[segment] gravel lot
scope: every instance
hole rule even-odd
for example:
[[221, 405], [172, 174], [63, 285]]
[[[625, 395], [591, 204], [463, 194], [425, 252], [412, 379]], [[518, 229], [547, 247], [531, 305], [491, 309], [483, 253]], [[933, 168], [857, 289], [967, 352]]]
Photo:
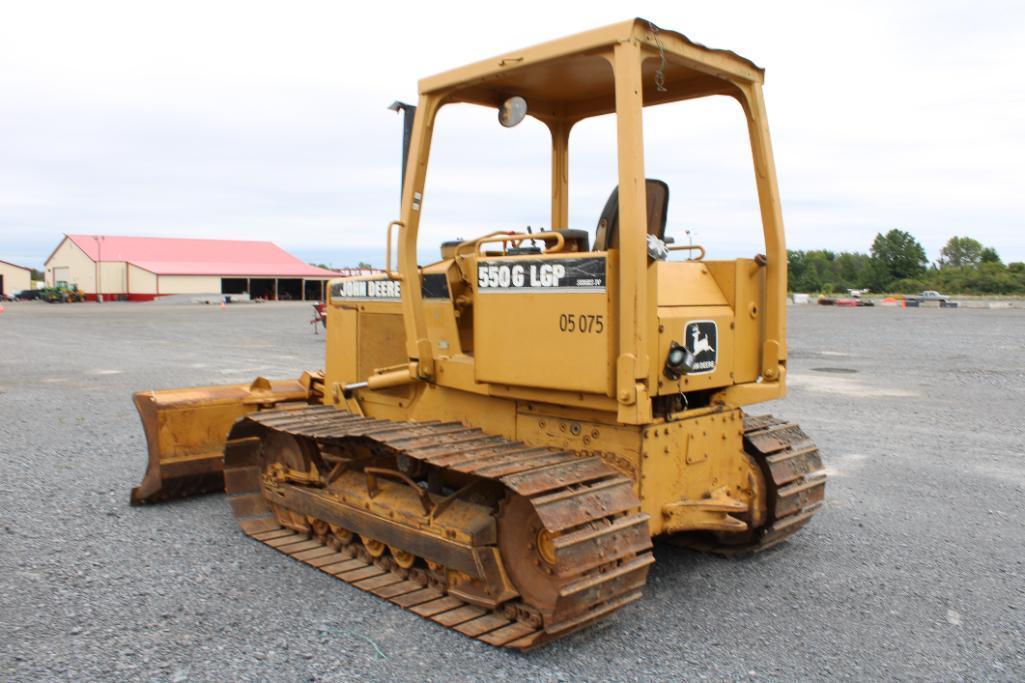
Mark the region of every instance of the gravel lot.
[[6, 305], [0, 329], [0, 680], [590, 680], [1025, 679], [1025, 310], [838, 309], [808, 306], [790, 308], [791, 390], [788, 400], [764, 409], [800, 422], [820, 445], [831, 476], [826, 510], [784, 547], [745, 561], [726, 561], [659, 545], [644, 600], [598, 626], [529, 655], [498, 651], [434, 625], [248, 540], [239, 532], [221, 495], [139, 509], [128, 506], [128, 492], [145, 470], [145, 443], [129, 394], [138, 389], [249, 381], [255, 374], [285, 378], [322, 365], [323, 337], [311, 334], [309, 305], [190, 306], [122, 304], [56, 306], [26, 303]]

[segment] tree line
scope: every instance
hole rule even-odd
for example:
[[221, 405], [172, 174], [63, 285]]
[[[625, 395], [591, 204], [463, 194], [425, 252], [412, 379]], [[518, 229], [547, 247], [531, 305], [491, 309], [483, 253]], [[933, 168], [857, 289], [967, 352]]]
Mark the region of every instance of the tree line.
[[942, 249], [938, 261], [930, 263], [921, 244], [910, 233], [897, 229], [876, 235], [868, 254], [856, 252], [835, 252], [827, 250], [789, 250], [789, 289], [794, 292], [819, 293], [838, 293], [850, 289], [866, 289], [879, 293], [917, 293], [923, 290], [936, 290], [946, 294], [1025, 294], [1025, 263], [1015, 262], [1004, 264], [996, 250], [970, 237], [952, 237]]

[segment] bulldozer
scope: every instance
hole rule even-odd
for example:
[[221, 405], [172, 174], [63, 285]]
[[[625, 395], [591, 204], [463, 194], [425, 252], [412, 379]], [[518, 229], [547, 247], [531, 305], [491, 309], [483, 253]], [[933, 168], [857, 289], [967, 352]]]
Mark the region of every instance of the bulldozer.
[[[746, 406], [785, 396], [787, 251], [762, 89], [764, 70], [733, 52], [711, 49], [638, 18], [495, 57], [423, 79], [406, 133], [400, 218], [387, 225], [384, 273], [332, 280], [327, 305], [325, 367], [294, 380], [144, 392], [134, 395], [149, 447], [148, 469], [131, 502], [143, 504], [223, 489], [243, 533], [273, 549], [445, 627], [497, 647], [530, 650], [604, 619], [640, 598], [653, 560], [653, 538], [727, 556], [747, 555], [780, 544], [802, 528], [823, 505], [826, 479], [817, 447], [797, 425], [771, 416], [748, 416]], [[418, 236], [436, 116], [452, 103], [488, 107], [507, 128], [533, 116], [551, 135], [551, 227], [540, 231], [481, 231], [480, 236], [441, 243], [437, 261], [418, 264]], [[666, 232], [669, 187], [645, 176], [642, 112], [646, 106], [716, 96], [731, 98], [741, 107], [747, 124], [765, 253], [733, 260], [707, 260], [702, 245], [676, 245]], [[592, 232], [568, 224], [568, 136], [580, 120], [611, 114], [615, 119], [617, 184]]]

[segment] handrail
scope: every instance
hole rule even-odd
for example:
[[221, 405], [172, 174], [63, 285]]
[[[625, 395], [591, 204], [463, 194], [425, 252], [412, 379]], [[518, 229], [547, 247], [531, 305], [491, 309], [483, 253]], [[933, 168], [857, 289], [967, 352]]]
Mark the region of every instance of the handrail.
[[[483, 236], [472, 241], [466, 241], [457, 246], [454, 255], [458, 259], [465, 247], [471, 247], [474, 253], [478, 252], [481, 245], [494, 242], [501, 242], [505, 244], [511, 242], [517, 243], [528, 240], [535, 240], [539, 239], [547, 242], [548, 239], [554, 239], [556, 243], [554, 247], [546, 249], [547, 252], [560, 252], [565, 245], [565, 238], [561, 233], [552, 231], [536, 233], [519, 233], [508, 231], [496, 231]], [[507, 251], [503, 245], [503, 254]]]
[[395, 220], [388, 224], [386, 242], [386, 250], [385, 273], [390, 280], [402, 280], [401, 275], [391, 269], [392, 241], [392, 228], [397, 225], [401, 228], [405, 228], [405, 224], [401, 221]]
[[461, 255], [462, 250], [467, 247], [473, 247], [475, 252], [478, 248], [481, 241], [493, 237], [513, 235], [517, 233], [510, 231], [494, 231], [472, 241], [468, 240], [457, 245], [453, 256], [457, 258]]
[[672, 251], [681, 250], [698, 251], [701, 253], [695, 258], [691, 258], [688, 260], [700, 260], [704, 259], [706, 253], [704, 247], [699, 245], [667, 245], [667, 250]]

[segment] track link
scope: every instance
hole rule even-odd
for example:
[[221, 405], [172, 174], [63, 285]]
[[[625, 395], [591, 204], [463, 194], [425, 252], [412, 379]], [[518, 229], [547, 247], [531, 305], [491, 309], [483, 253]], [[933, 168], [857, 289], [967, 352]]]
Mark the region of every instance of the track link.
[[806, 524], [822, 508], [827, 477], [823, 468], [818, 448], [799, 426], [769, 415], [753, 416], [745, 415], [743, 442], [745, 451], [762, 470], [766, 486], [766, 521], [761, 527], [745, 537], [718, 536], [715, 542], [702, 541], [688, 544], [691, 548], [727, 557], [740, 557], [764, 551], [787, 540]]
[[[344, 412], [328, 405], [263, 411], [240, 420], [232, 430], [225, 452], [225, 483], [233, 510], [245, 534], [296, 559], [444, 626], [494, 646], [529, 649], [578, 630], [639, 599], [653, 559], [647, 521], [633, 490], [633, 482], [604, 464], [599, 457], [581, 457], [569, 451], [531, 447], [454, 423], [416, 423], [371, 419]], [[397, 567], [385, 557], [373, 559], [352, 545], [341, 546], [313, 533], [284, 528], [269, 506], [262, 491], [261, 435], [281, 432], [313, 442], [320, 449], [359, 444], [362, 448], [386, 449], [410, 461], [498, 484], [507, 492], [502, 506], [514, 501], [528, 509], [552, 539], [553, 564], [546, 573], [558, 578], [557, 595], [540, 610], [523, 596], [503, 601], [490, 609], [463, 599], [445, 587], [425, 582], [422, 576]]]

